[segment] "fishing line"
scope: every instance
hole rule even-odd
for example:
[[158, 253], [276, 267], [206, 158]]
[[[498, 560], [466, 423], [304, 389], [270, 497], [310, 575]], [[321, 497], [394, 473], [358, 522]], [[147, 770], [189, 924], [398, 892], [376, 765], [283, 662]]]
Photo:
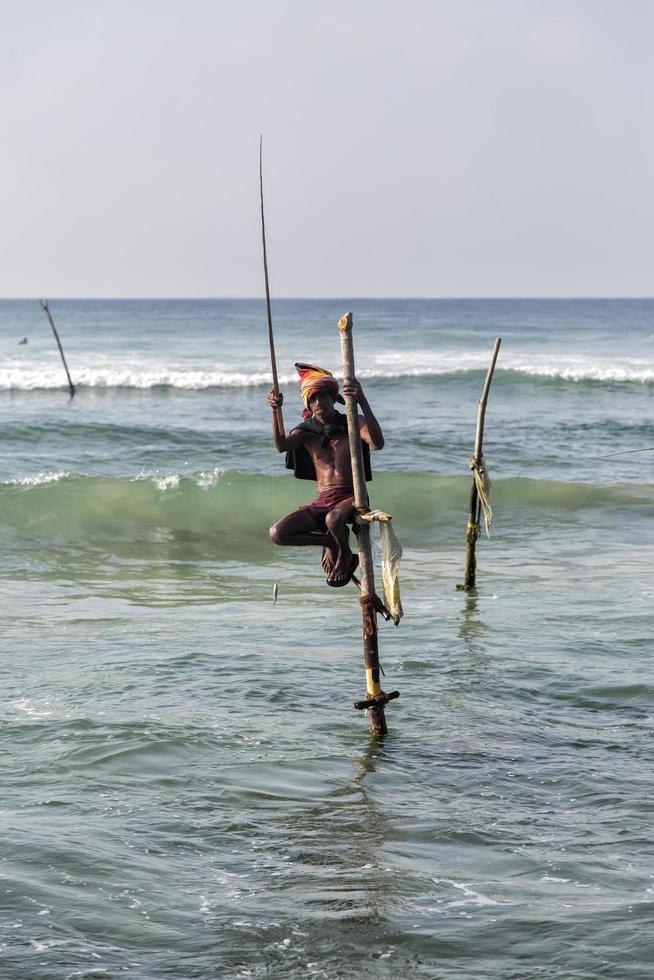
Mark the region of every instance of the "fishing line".
[[[272, 523], [275, 524], [277, 510], [276, 505], [275, 480], [274, 471], [274, 461], [270, 463], [271, 485], [271, 497]], [[276, 573], [278, 569], [278, 559], [276, 542], [272, 538], [273, 566]], [[279, 588], [276, 576], [275, 578], [272, 592], [273, 598], [273, 606], [277, 603]]]
[[598, 461], [618, 456], [649, 451], [654, 451], [654, 447], [645, 447], [645, 448], [623, 451], [621, 451], [594, 458], [591, 458], [587, 461]]
[[[649, 451], [654, 451], [654, 447], [646, 447], [644, 448], [624, 451], [620, 451], [602, 456], [588, 459], [587, 462], [601, 461], [607, 459], [619, 456]], [[585, 502], [589, 494], [594, 490], [598, 489], [597, 485], [592, 485], [592, 484], [587, 487], [583, 497], [579, 504], [574, 509], [574, 513], [581, 508]]]
[[[633, 454], [651, 451], [654, 451], [654, 447], [644, 447], [638, 449], [619, 451], [598, 457], [590, 457], [585, 461], [590, 462], [600, 461], [624, 455]], [[575, 513], [583, 507], [591, 493], [599, 489], [597, 485], [592, 483], [587, 485], [580, 500], [570, 512]], [[547, 516], [555, 516], [552, 513]]]

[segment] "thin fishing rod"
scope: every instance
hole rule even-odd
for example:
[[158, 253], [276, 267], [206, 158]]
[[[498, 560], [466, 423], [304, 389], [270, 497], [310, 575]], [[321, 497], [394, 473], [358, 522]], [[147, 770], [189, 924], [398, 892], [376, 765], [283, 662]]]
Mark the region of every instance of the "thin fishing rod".
[[[265, 227], [264, 205], [262, 159], [262, 135], [260, 141], [260, 190], [261, 220], [263, 255], [266, 301], [270, 355], [273, 385], [273, 390], [276, 396], [279, 394], [279, 388], [276, 363], [272, 319], [266, 242]], [[280, 429], [282, 421], [280, 409], [275, 409]]]
[[41, 299], [40, 304], [42, 308], [46, 313], [51, 327], [57, 343], [68, 381], [71, 401], [75, 394], [75, 388], [67, 364], [62, 345], [52, 317], [47, 300]]
[[[262, 240], [268, 331], [271, 367], [274, 395], [279, 396], [279, 388], [277, 372], [273, 330], [266, 245], [264, 206], [262, 158], [262, 136], [261, 134], [259, 159], [260, 169], [260, 195]], [[275, 424], [279, 433], [284, 437], [284, 426], [281, 406], [274, 409]], [[279, 588], [275, 580], [273, 587], [273, 606], [277, 603]], [[273, 510], [275, 510], [275, 489], [274, 478], [271, 473], [271, 483]], [[273, 541], [273, 561], [276, 557], [276, 546]]]

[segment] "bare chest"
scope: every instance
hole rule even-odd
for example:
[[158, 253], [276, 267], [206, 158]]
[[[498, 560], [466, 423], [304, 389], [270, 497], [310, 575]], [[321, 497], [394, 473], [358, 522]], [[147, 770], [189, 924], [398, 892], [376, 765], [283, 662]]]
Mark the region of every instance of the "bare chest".
[[341, 471], [350, 467], [350, 451], [347, 433], [340, 433], [333, 436], [326, 446], [321, 446], [322, 438], [317, 436], [307, 443], [307, 447], [316, 465]]

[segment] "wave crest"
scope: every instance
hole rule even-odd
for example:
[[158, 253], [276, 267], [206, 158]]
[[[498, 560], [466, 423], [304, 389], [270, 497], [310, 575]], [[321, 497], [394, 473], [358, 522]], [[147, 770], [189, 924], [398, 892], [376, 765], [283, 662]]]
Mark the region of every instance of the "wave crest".
[[[268, 370], [245, 371], [232, 369], [170, 368], [135, 365], [131, 367], [88, 366], [71, 370], [74, 382], [78, 388], [147, 390], [161, 388], [198, 391], [269, 386], [272, 380]], [[502, 356], [496, 370], [496, 383], [508, 382], [522, 379], [571, 383], [625, 383], [654, 384], [654, 367], [646, 359], [618, 362], [608, 359], [593, 360], [580, 356]], [[394, 380], [439, 377], [446, 379], [478, 374], [487, 370], [486, 356], [450, 352], [440, 355], [434, 352], [416, 351], [376, 356], [374, 366], [358, 371], [359, 378], [366, 380]], [[32, 391], [67, 389], [67, 382], [61, 368], [49, 365], [37, 368], [14, 366], [0, 368], [0, 391]], [[296, 373], [280, 374], [280, 383], [285, 386], [297, 383]]]
[[[90, 543], [109, 552], [187, 558], [212, 556], [230, 560], [267, 561], [271, 555], [268, 527], [286, 513], [311, 499], [315, 486], [284, 476], [247, 475], [241, 472], [213, 470], [190, 475], [150, 473], [126, 478], [40, 474], [0, 486], [0, 540], [7, 531], [30, 548], [39, 548], [54, 538], [84, 547]], [[520, 478], [494, 480], [495, 536], [523, 536], [525, 528], [545, 527], [579, 518], [613, 526], [617, 520], [652, 520], [654, 513], [652, 486], [632, 484], [600, 486]], [[392, 513], [404, 545], [420, 550], [438, 548], [464, 539], [470, 483], [468, 475], [448, 476], [426, 473], [376, 473], [371, 487], [372, 503]]]

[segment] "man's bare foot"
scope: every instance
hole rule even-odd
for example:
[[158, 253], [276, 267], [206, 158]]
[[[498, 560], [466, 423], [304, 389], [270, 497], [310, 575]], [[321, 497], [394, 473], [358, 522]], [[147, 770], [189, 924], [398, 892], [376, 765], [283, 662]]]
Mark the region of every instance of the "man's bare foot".
[[327, 576], [332, 574], [336, 561], [336, 557], [333, 550], [326, 546], [323, 548], [321, 565]]
[[333, 587], [343, 587], [350, 581], [356, 569], [359, 562], [359, 556], [348, 551], [340, 553], [332, 571], [328, 576], [327, 580], [327, 584]]

